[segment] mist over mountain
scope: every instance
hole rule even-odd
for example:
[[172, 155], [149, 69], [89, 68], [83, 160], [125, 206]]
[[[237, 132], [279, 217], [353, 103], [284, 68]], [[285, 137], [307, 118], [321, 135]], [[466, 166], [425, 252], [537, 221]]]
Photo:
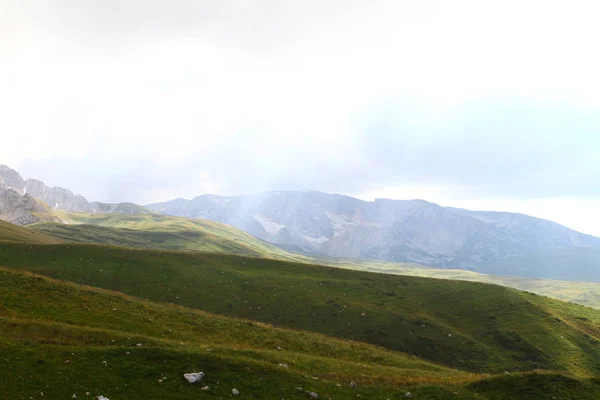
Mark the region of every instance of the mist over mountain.
[[[563, 271], [555, 271], [549, 264], [547, 271], [540, 271], [534, 262], [524, 265], [515, 264], [520, 258], [566, 250], [578, 252], [587, 249], [600, 249], [600, 239], [574, 231], [554, 222], [515, 213], [473, 211], [442, 206], [422, 200], [401, 200], [379, 199], [369, 202], [346, 196], [312, 191], [291, 191], [287, 192], [268, 192], [254, 195], [232, 196], [201, 195], [191, 200], [179, 199], [162, 203], [150, 204], [145, 207], [165, 214], [210, 220], [230, 224], [259, 238], [285, 247], [323, 256], [373, 259], [397, 262], [411, 262], [440, 267], [527, 275], [534, 270], [536, 275], [545, 274], [571, 279], [576, 277]], [[504, 263], [503, 271], [497, 271], [498, 265]]]

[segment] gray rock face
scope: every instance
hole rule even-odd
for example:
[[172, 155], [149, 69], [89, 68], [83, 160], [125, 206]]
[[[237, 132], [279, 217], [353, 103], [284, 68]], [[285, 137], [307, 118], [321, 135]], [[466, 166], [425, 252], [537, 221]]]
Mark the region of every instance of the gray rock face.
[[[398, 262], [411, 262], [445, 268], [458, 268], [498, 273], [494, 266], [499, 263], [540, 252], [548, 252], [566, 249], [600, 249], [600, 239], [579, 233], [553, 222], [519, 214], [492, 212], [480, 212], [444, 207], [421, 200], [400, 200], [378, 199], [371, 203], [346, 196], [308, 191], [271, 192], [254, 195], [228, 197], [205, 195], [190, 200], [178, 199], [171, 202], [152, 204], [145, 207], [167, 214], [212, 220], [233, 225], [261, 239], [289, 248], [326, 256], [373, 259]], [[511, 266], [510, 274], [527, 275], [527, 271]], [[577, 277], [562, 276], [567, 280]]]
[[33, 213], [45, 212], [45, 207], [27, 194], [23, 195], [3, 184], [0, 184], [0, 219], [18, 225], [24, 225], [37, 222], [40, 220]]
[[18, 172], [4, 165], [0, 165], [0, 184], [12, 189], [21, 195], [26, 194], [48, 205], [49, 209], [71, 212], [114, 213], [137, 214], [146, 214], [152, 212], [138, 205], [131, 203], [120, 203], [114, 204], [95, 202], [89, 202], [86, 198], [67, 189], [59, 187], [49, 187], [44, 182], [34, 179], [23, 180]]
[[71, 212], [81, 211], [88, 212], [90, 211], [90, 206], [87, 200], [83, 196], [75, 194], [69, 190], [59, 187], [49, 187], [39, 180], [33, 179], [27, 179], [25, 186], [25, 192], [33, 197], [42, 201], [53, 209]]
[[16, 191], [21, 194], [23, 194], [25, 186], [25, 182], [19, 174], [18, 172], [4, 165], [0, 165], [0, 186], [3, 182], [7, 186], [14, 189]]

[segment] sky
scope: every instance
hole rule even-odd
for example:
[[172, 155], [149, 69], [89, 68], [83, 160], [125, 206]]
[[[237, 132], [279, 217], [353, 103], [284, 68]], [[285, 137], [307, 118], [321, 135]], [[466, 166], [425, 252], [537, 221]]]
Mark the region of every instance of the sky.
[[441, 204], [469, 208], [520, 212], [553, 220], [586, 233], [600, 235], [600, 62], [596, 39], [600, 36], [598, 1], [508, 0], [504, 1], [302, 0], [197, 0], [159, 1], [151, 0], [47, 1], [0, 0], [0, 162], [51, 185], [66, 187], [95, 201], [133, 201], [142, 204], [209, 193], [232, 195], [271, 190], [311, 189], [345, 194], [368, 200], [380, 197], [404, 199], [421, 198]]

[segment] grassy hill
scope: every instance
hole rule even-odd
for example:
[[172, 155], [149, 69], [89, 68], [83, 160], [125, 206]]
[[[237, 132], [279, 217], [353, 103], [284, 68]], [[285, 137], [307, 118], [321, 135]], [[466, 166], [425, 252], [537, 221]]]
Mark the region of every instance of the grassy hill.
[[571, 281], [491, 275], [464, 270], [431, 268], [415, 264], [403, 264], [373, 261], [333, 260], [329, 259], [322, 262], [328, 265], [370, 272], [435, 278], [489, 283], [531, 292], [565, 301], [572, 302], [600, 309], [600, 283], [596, 282]]
[[20, 227], [8, 222], [2, 221], [0, 219], [0, 241], [24, 242], [27, 243], [45, 243], [47, 244], [56, 243], [62, 242], [57, 238]]
[[562, 300], [569, 301], [600, 308], [600, 283], [509, 277], [482, 274], [463, 270], [451, 270], [432, 268], [414, 264], [407, 264], [362, 260], [335, 259], [322, 257], [312, 257], [288, 252], [276, 246], [259, 240], [233, 227], [213, 222], [200, 220], [158, 215], [91, 214], [77, 213], [61, 213], [59, 217], [71, 224], [42, 223], [27, 226], [32, 230], [65, 242], [106, 244], [146, 249], [204, 251], [218, 252], [334, 266], [344, 268], [384, 273], [491, 283], [528, 291]]
[[160, 302], [177, 304], [226, 316], [250, 319], [287, 328], [306, 330], [337, 337], [359, 341], [410, 354], [447, 366], [480, 373], [514, 372], [539, 369], [571, 372], [583, 376], [600, 375], [600, 311], [498, 286], [477, 283], [377, 274], [278, 261], [219, 254], [139, 250], [82, 244], [38, 245], [4, 243], [0, 245], [0, 265], [28, 270], [53, 277], [112, 290]]
[[145, 214], [135, 215], [114, 213], [110, 214], [60, 213], [60, 218], [69, 224], [45, 223], [28, 225], [29, 229], [64, 241], [80, 243], [94, 243], [127, 246], [132, 248], [223, 252], [233, 254], [290, 260], [302, 260], [303, 256], [290, 253], [276, 246], [258, 239], [233, 227], [209, 221], [190, 219], [153, 214]]
[[[112, 399], [142, 399], [157, 398], [169, 400], [230, 397], [232, 388], [239, 390], [241, 398], [298, 399], [312, 398], [307, 392], [317, 392], [320, 398], [345, 399], [361, 397], [367, 399], [401, 399], [410, 391], [415, 399], [538, 399], [548, 394], [561, 399], [593, 399], [600, 395], [600, 387], [596, 381], [586, 377], [547, 371], [491, 375], [469, 373], [430, 363], [408, 355], [360, 343], [332, 338], [313, 333], [286, 330], [251, 321], [227, 318], [173, 305], [153, 303], [114, 292], [58, 281], [28, 273], [0, 269], [0, 381], [2, 385], [2, 398], [88, 398], [102, 394]], [[183, 379], [182, 373], [203, 371], [206, 375], [201, 385], [190, 385]], [[348, 385], [353, 381], [359, 385], [354, 389]]]
[[[220, 317], [181, 307], [151, 303], [120, 294], [0, 269], [0, 333], [2, 398], [39, 397], [41, 393], [50, 398], [71, 398], [73, 393], [85, 399], [85, 392], [95, 395], [103, 394], [111, 398], [146, 399], [150, 398], [185, 399], [200, 396], [217, 398], [229, 395], [235, 387], [247, 398], [252, 394], [260, 398], [307, 398], [306, 393], [295, 390], [297, 386], [326, 395], [340, 397], [354, 392], [347, 384], [353, 380], [361, 384], [358, 393], [387, 396], [424, 386], [444, 386], [460, 391], [462, 386], [482, 377], [431, 364], [403, 354], [388, 351], [364, 344], [338, 340], [320, 335], [284, 330], [253, 322]], [[211, 387], [206, 394], [183, 380], [182, 373], [201, 370], [207, 374], [203, 383]], [[449, 389], [424, 388], [442, 393]]]

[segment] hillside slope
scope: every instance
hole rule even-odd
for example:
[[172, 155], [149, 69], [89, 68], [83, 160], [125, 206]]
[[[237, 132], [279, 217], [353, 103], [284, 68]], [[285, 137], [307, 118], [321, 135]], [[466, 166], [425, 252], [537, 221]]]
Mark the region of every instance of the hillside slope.
[[[211, 251], [324, 265], [372, 272], [491, 283], [528, 291], [565, 301], [569, 301], [600, 308], [600, 283], [497, 276], [462, 270], [425, 267], [417, 264], [410, 264], [318, 257], [313, 257], [287, 252], [273, 245], [259, 240], [232, 227], [208, 221], [162, 216], [94, 215], [76, 213], [74, 214], [61, 213], [61, 218], [68, 220], [70, 225], [47, 223], [28, 225], [28, 229], [51, 236], [64, 242], [105, 244], [144, 249], [173, 250]], [[577, 263], [560, 269], [566, 271], [572, 268], [577, 268]], [[584, 266], [586, 271], [594, 271], [589, 269]]]
[[79, 243], [93, 243], [115, 245], [146, 249], [180, 250], [222, 252], [232, 254], [289, 260], [302, 260], [306, 257], [288, 252], [272, 244], [260, 240], [236, 228], [215, 222], [180, 218], [155, 214], [153, 215], [65, 213], [60, 213], [61, 218], [69, 224], [44, 223], [29, 225], [29, 229], [65, 241]]
[[[428, 363], [413, 357], [361, 343], [345, 341], [312, 333], [285, 330], [254, 322], [221, 317], [182, 307], [148, 302], [118, 293], [57, 281], [26, 273], [0, 269], [0, 350], [3, 356], [0, 360], [0, 377], [3, 398], [88, 398], [103, 395], [113, 399], [145, 400], [151, 398], [170, 400], [229, 397], [235, 387], [243, 398], [308, 399], [313, 391], [321, 398], [346, 399], [361, 397], [366, 399], [405, 398], [408, 391], [417, 399], [491, 400], [513, 398], [532, 400], [548, 395], [563, 399], [593, 399], [600, 395], [600, 387], [597, 382], [584, 376], [549, 372], [499, 374], [495, 376], [467, 373]], [[190, 385], [183, 378], [183, 373], [203, 371], [205, 376], [201, 384]], [[357, 382], [357, 388], [350, 387], [349, 382]]]
[[[243, 397], [276, 398], [309, 398], [308, 394], [296, 390], [297, 385], [325, 396], [348, 397], [357, 395], [378, 396], [402, 395], [410, 389], [416, 393], [448, 393], [450, 389], [461, 392], [461, 398], [471, 398], [470, 391], [463, 386], [486, 376], [476, 376], [429, 363], [400, 353], [388, 351], [364, 344], [345, 341], [314, 334], [284, 330], [253, 322], [220, 317], [181, 307], [156, 304], [115, 293], [61, 282], [29, 274], [10, 272], [0, 268], [0, 333], [2, 398], [29, 396], [57, 398], [70, 398], [75, 394], [84, 398], [86, 392], [118, 398], [141, 399], [155, 398], [170, 399], [190, 399], [201, 395], [200, 386], [209, 385], [209, 397], [229, 396], [233, 388], [238, 388]], [[190, 385], [183, 380], [183, 373], [203, 370], [206, 375], [202, 385]], [[355, 391], [347, 385], [351, 381], [357, 381], [361, 387]]]
[[[563, 271], [557, 266], [546, 269], [534, 256], [541, 253], [554, 252], [564, 256], [562, 264], [589, 248], [600, 249], [600, 239], [579, 233], [553, 222], [518, 214], [506, 213], [477, 212], [441, 206], [421, 200], [399, 200], [379, 199], [369, 202], [346, 196], [310, 191], [270, 192], [252, 195], [230, 197], [205, 195], [190, 200], [180, 199], [162, 203], [151, 204], [146, 207], [166, 214], [217, 221], [233, 225], [261, 239], [325, 256], [383, 260], [397, 262], [412, 262], [438, 267], [467, 269], [486, 273], [566, 279], [592, 279], [600, 281], [600, 274], [586, 271]], [[600, 257], [593, 259], [589, 271], [600, 271]], [[526, 258], [530, 263], [521, 263]]]
[[227, 255], [177, 252], [142, 251], [93, 245], [34, 245], [3, 243], [0, 247], [0, 264], [13, 268], [22, 268], [57, 278], [118, 291], [156, 301], [179, 304], [227, 316], [247, 318], [288, 328], [308, 330], [332, 336], [365, 342], [414, 355], [449, 366], [477, 372], [509, 372], [539, 369], [565, 371], [587, 376], [600, 374], [600, 311], [498, 286], [475, 283], [378, 274]]
[[7, 222], [0, 221], [0, 241], [7, 241], [29, 243], [47, 244], [60, 243], [61, 241], [51, 236], [29, 230]]

